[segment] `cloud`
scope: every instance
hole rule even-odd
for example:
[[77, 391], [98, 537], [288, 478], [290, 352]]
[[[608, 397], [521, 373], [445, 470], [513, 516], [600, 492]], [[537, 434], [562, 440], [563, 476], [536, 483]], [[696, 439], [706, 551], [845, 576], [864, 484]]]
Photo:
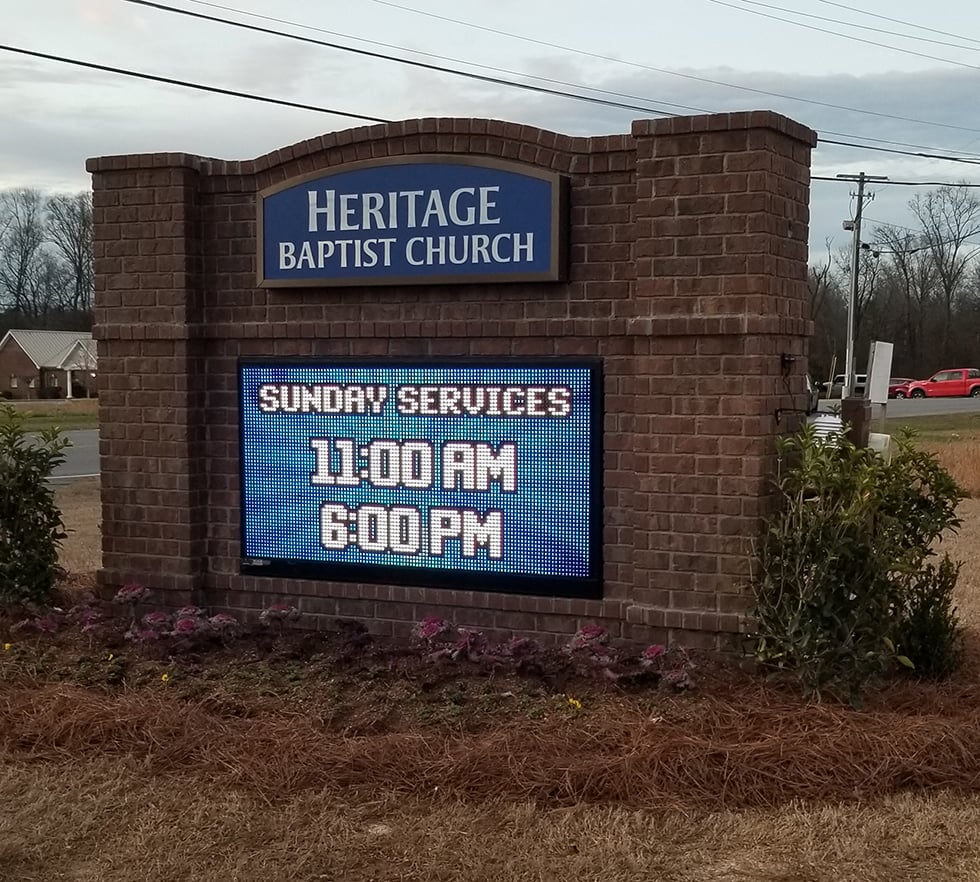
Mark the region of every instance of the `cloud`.
[[[0, 186], [87, 187], [84, 161], [88, 156], [132, 152], [181, 151], [232, 159], [250, 158], [321, 133], [358, 124], [331, 116], [285, 109], [9, 56], [0, 56], [0, 90], [7, 113], [0, 135]], [[690, 70], [692, 76], [736, 84], [759, 92], [740, 91], [701, 81], [565, 55], [535, 54], [499, 64], [571, 83], [583, 83], [628, 97], [596, 93], [605, 99], [654, 108], [671, 104], [716, 111], [773, 109], [842, 141], [864, 137], [980, 152], [980, 112], [974, 72], [944, 69], [911, 73], [809, 75], [735, 71], [725, 68]], [[650, 115], [642, 110], [609, 107], [513, 89], [394, 64], [357, 58], [299, 44], [250, 37], [215, 50], [214, 36], [227, 30], [192, 30], [181, 40], [179, 27], [168, 32], [167, 53], [147, 49], [145, 58], [114, 64], [307, 103], [395, 119], [423, 116], [474, 116], [509, 119], [575, 135], [627, 132], [632, 120]], [[980, 180], [980, 167], [821, 144], [812, 156], [815, 175], [864, 172], [900, 179]], [[849, 184], [813, 182], [811, 209], [811, 242], [816, 253], [829, 235], [841, 243], [848, 239], [839, 226], [850, 210]], [[912, 188], [878, 187], [873, 211], [884, 220], [909, 223], [905, 206]], [[120, 21], [100, 18], [111, 7], [96, 5], [94, 27], [112, 28], [116, 39], [134, 33], [133, 15]], [[760, 93], [778, 93], [856, 109], [843, 110]], [[868, 111], [951, 125], [951, 129], [873, 115]], [[78, 55], [96, 55], [91, 47]]]

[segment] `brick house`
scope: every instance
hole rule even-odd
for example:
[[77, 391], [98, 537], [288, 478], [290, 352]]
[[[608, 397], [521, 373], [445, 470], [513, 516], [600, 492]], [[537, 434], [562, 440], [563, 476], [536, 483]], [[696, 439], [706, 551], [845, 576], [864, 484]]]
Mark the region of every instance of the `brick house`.
[[10, 329], [0, 341], [0, 395], [6, 398], [23, 399], [88, 397], [97, 391], [97, 359], [95, 343], [90, 332]]

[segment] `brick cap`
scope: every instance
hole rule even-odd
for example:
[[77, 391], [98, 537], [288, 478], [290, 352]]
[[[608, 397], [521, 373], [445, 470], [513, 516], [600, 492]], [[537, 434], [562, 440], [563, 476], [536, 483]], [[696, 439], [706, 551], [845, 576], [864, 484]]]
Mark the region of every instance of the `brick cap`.
[[631, 129], [633, 137], [697, 134], [754, 129], [771, 129], [813, 147], [817, 144], [818, 136], [817, 132], [785, 116], [769, 110], [759, 110], [705, 115], [679, 116], [656, 119], [635, 120]]
[[141, 169], [182, 168], [198, 172], [204, 170], [208, 165], [218, 161], [192, 154], [171, 152], [167, 153], [115, 155], [87, 158], [85, 168], [89, 173], [136, 170]]

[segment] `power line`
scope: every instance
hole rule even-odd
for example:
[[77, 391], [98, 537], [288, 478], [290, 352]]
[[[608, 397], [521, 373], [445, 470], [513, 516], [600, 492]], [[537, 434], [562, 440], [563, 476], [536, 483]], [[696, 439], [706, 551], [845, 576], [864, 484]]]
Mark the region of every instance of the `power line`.
[[[589, 90], [597, 93], [643, 101], [657, 100], [665, 106], [702, 113], [714, 112], [703, 108], [648, 98], [543, 76], [480, 63], [422, 50], [365, 38], [360, 36], [318, 27], [273, 16], [255, 13], [201, 0], [186, 0], [197, 5], [231, 12], [249, 17], [376, 46], [490, 71], [524, 77], [558, 85]], [[142, 3], [138, 0], [127, 0], [139, 4], [196, 17], [196, 13], [160, 4]], [[207, 20], [245, 27], [249, 26], [217, 17], [201, 16]], [[258, 29], [263, 32], [298, 39], [303, 39], [276, 30]], [[384, 55], [386, 60], [399, 62], [403, 60]], [[343, 48], [323, 43], [330, 48]], [[672, 115], [668, 112], [661, 111], [665, 115]]]
[[980, 153], [948, 148], [936, 147], [912, 143], [853, 134], [836, 132], [825, 130], [821, 134], [850, 138], [854, 138], [879, 144], [892, 144], [890, 145], [909, 147], [929, 151], [944, 151], [948, 153], [957, 153], [965, 157], [972, 157], [980, 159]]
[[[653, 107], [610, 100], [592, 96], [575, 94], [529, 83], [524, 83], [406, 58], [400, 58], [382, 53], [331, 42], [204, 14], [145, 0], [124, 0], [124, 2], [247, 30], [341, 51], [369, 58], [402, 64], [426, 70], [463, 77], [481, 82], [512, 87], [541, 94], [589, 102], [600, 105], [641, 112], [671, 116], [673, 112]], [[587, 86], [576, 86], [587, 89], [592, 88]]]
[[[213, 93], [259, 101], [275, 105], [326, 113], [347, 118], [376, 122], [389, 122], [389, 119], [270, 97], [125, 69], [0, 44], [0, 50], [96, 70]], [[613, 102], [588, 96], [565, 93], [528, 84], [512, 83], [449, 68], [438, 68], [445, 72], [556, 95], [567, 98], [652, 113], [668, 113], [650, 108]], [[913, 152], [818, 137], [820, 143], [850, 148], [976, 165], [980, 165], [980, 160], [922, 152]], [[257, 30], [306, 42], [321, 43], [315, 40], [206, 16], [200, 16], [218, 22]], [[377, 57], [428, 67], [433, 66], [345, 47], [336, 47]], [[142, 0], [125, 0], [129, 2], [170, 10], [172, 8]], [[184, 12], [195, 17], [199, 14]]]
[[975, 43], [980, 44], [980, 39], [973, 38], [954, 33], [936, 29], [904, 20], [862, 10], [843, 3], [833, 2], [833, 0], [817, 0], [827, 5], [847, 10], [854, 13], [903, 25], [924, 31], [940, 35], [953, 37]]
[[961, 157], [946, 156], [922, 152], [907, 151], [870, 145], [857, 144], [818, 137], [819, 142], [822, 143], [858, 149], [862, 149], [885, 153], [909, 156], [928, 159], [936, 159], [973, 165], [980, 165], [980, 160]]
[[[565, 98], [641, 112], [674, 115], [668, 111], [643, 105], [632, 104], [558, 90], [459, 70], [455, 68], [407, 59], [277, 30], [174, 7], [151, 0], [123, 0], [125, 2], [212, 22], [364, 56], [492, 83]], [[820, 142], [859, 149], [877, 150], [932, 159], [942, 159], [973, 164], [969, 159], [922, 153], [915, 153], [821, 138]], [[706, 112], [711, 112], [700, 108], [686, 108]], [[295, 26], [306, 27], [290, 22], [284, 22]], [[979, 130], [967, 129], [973, 133]], [[204, 5], [213, 6], [217, 5], [208, 3]], [[199, 3], [203, 0], [191, 0]], [[444, 60], [445, 56], [436, 56]], [[587, 89], [592, 87], [578, 86]], [[980, 158], [975, 163], [980, 164]]]
[[980, 66], [919, 52], [913, 50], [882, 43], [875, 41], [822, 28], [741, 6], [721, 0], [707, 0], [709, 2], [741, 12], [750, 14], [849, 40], [890, 50], [917, 57], [940, 62], [972, 70], [980, 70]]
[[[629, 67], [738, 91], [875, 117], [977, 134], [980, 129], [908, 117], [812, 99], [736, 84], [672, 70], [576, 48], [418, 9], [387, 0], [369, 0], [376, 4], [475, 30], [494, 34], [516, 40]], [[314, 31], [338, 35], [334, 32], [284, 19], [261, 15], [202, 0], [187, 0], [187, 2]], [[386, 44], [377, 44], [403, 51], [416, 51]], [[863, 137], [844, 133], [830, 133], [850, 137]], [[358, 37], [352, 38], [366, 42], [371, 42]], [[686, 108], [707, 112], [698, 108]]]
[[[890, 179], [887, 182], [887, 186], [919, 186], [942, 187], [973, 188], [980, 188], [980, 183], [953, 182], [933, 181], [898, 181]], [[811, 181], [824, 181], [841, 183], [842, 179], [838, 177], [811, 175]]]
[[[187, 2], [206, 7], [231, 12], [248, 17], [275, 23], [371, 45], [490, 71], [524, 77], [554, 84], [583, 89], [603, 94], [643, 101], [654, 100], [649, 98], [546, 77], [522, 71], [517, 71], [435, 53], [370, 39], [356, 35], [332, 30], [277, 17], [256, 13], [202, 0], [185, 0]], [[708, 109], [656, 99], [666, 106], [703, 113], [713, 113]], [[140, 3], [140, 0], [127, 0], [142, 5], [150, 5], [165, 10], [194, 16], [191, 12], [158, 4]], [[201, 16], [208, 20], [234, 25], [239, 23], [215, 17]], [[279, 31], [267, 30], [263, 32], [288, 37], [294, 36]], [[385, 55], [386, 60], [398, 62], [403, 60]], [[345, 48], [327, 44], [321, 44], [336, 48]], [[665, 115], [673, 115], [664, 111]]]
[[802, 12], [754, 0], [739, 0], [745, 4], [788, 13], [800, 17], [844, 26], [861, 30], [874, 32], [916, 41], [970, 51], [980, 51], [980, 48], [951, 43], [947, 41], [933, 39], [906, 34], [896, 31], [859, 24], [839, 19]]
[[878, 248], [879, 253], [890, 254], [913, 254], [934, 247], [940, 247], [956, 242], [980, 246], [980, 244], [967, 238], [980, 232], [980, 227], [967, 233], [964, 237], [958, 236], [936, 242], [928, 241], [928, 235], [923, 231], [897, 224], [878, 220], [870, 217], [865, 218], [870, 221], [881, 226], [899, 229], [914, 234], [921, 239], [927, 239], [925, 243], [917, 247], [909, 249], [884, 251]]
[[0, 50], [42, 59], [115, 74], [222, 95], [241, 98], [303, 110], [309, 110], [357, 120], [381, 123], [392, 122], [389, 119], [281, 99], [182, 80], [89, 62], [6, 45], [0, 45]]
[[[139, 79], [212, 93], [258, 101], [275, 105], [330, 114], [341, 117], [372, 122], [392, 122], [386, 118], [346, 111], [234, 90], [136, 71], [0, 44], [0, 50], [37, 58]], [[917, 153], [819, 138], [820, 142], [839, 146], [912, 156], [922, 158], [953, 161], [980, 165], [980, 160], [973, 161], [963, 158], [924, 153]], [[564, 97], [574, 98], [579, 96], [568, 95]], [[585, 101], [587, 96], [581, 96]]]

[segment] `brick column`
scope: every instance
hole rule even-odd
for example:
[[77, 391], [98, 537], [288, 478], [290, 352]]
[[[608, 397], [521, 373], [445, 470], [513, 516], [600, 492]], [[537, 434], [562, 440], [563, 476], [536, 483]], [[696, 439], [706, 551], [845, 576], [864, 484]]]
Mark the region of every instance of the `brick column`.
[[131, 580], [174, 593], [167, 600], [191, 599], [204, 569], [205, 539], [203, 432], [203, 362], [199, 340], [201, 293], [199, 286], [201, 251], [198, 227], [198, 159], [179, 154], [94, 158], [86, 166], [93, 175], [96, 289], [95, 334], [99, 342], [103, 555], [100, 583], [113, 587]]
[[[629, 623], [667, 628], [687, 645], [714, 646], [713, 632], [737, 633], [745, 601], [739, 590], [748, 572], [774, 462], [774, 436], [795, 429], [800, 421], [786, 412], [803, 407], [807, 323], [805, 272], [807, 254], [809, 157], [816, 135], [807, 128], [769, 111], [635, 122], [632, 129], [637, 148], [636, 265], [636, 315], [630, 331], [637, 337], [634, 404], [637, 452], [634, 605], [626, 610]], [[782, 353], [796, 357], [784, 373]]]

